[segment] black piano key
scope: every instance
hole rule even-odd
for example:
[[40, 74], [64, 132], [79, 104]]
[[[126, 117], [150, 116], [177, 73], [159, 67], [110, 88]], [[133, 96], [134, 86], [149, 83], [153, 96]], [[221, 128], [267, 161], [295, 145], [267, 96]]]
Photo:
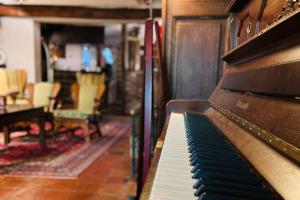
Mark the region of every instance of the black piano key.
[[215, 142], [220, 143], [226, 143], [230, 145], [231, 145], [226, 139], [220, 136], [216, 135], [209, 135], [205, 134], [207, 135], [191, 135], [187, 136], [187, 141], [197, 140], [208, 141], [214, 140]]
[[235, 197], [239, 197], [251, 199], [256, 200], [276, 200], [278, 199], [275, 195], [271, 194], [265, 194], [254, 192], [245, 191], [232, 189], [219, 186], [203, 185], [199, 187], [195, 194], [197, 196], [201, 196], [201, 194], [206, 193], [206, 194], [210, 193], [219, 194], [229, 195]]
[[[226, 152], [224, 153], [228, 152], [230, 153], [231, 152], [235, 152], [235, 149], [231, 147], [227, 147], [219, 145], [211, 145], [206, 143], [206, 144], [201, 142], [197, 142], [197, 145], [190, 145], [188, 149], [189, 152], [197, 152], [198, 149], [200, 150], [202, 150], [200, 149], [209, 151], [210, 150], [214, 150], [218, 152]], [[198, 148], [199, 147], [197, 146], [201, 146], [201, 148]]]
[[190, 157], [189, 161], [192, 162], [198, 159], [199, 158], [201, 158], [201, 155], [205, 155], [206, 157], [215, 158], [227, 161], [233, 160], [237, 160], [243, 163], [246, 163], [245, 160], [240, 157], [232, 155], [222, 155], [214, 153], [206, 152], [195, 152], [190, 155]]
[[202, 170], [198, 170], [193, 176], [192, 178], [194, 179], [198, 179], [202, 178], [204, 179], [208, 179], [212, 178], [213, 179], [226, 181], [238, 183], [243, 183], [252, 185], [261, 186], [262, 184], [262, 182], [258, 177], [254, 176], [249, 176], [226, 173], [222, 172], [212, 171]]
[[199, 152], [195, 152], [191, 153], [189, 157], [190, 157], [189, 160], [191, 161], [195, 159], [200, 155], [205, 155], [213, 157], [220, 157], [228, 159], [226, 160], [237, 159], [242, 159], [239, 157], [234, 155], [230, 155], [224, 154], [223, 155], [219, 153], [215, 153], [207, 151], [205, 152], [206, 151], [203, 151]]
[[195, 152], [204, 153], [212, 153], [217, 155], [217, 154], [221, 155], [230, 156], [236, 156], [241, 157], [239, 153], [234, 150], [235, 151], [224, 151], [215, 149], [211, 149], [200, 147], [194, 147], [196, 148], [192, 148], [194, 149], [188, 152], [192, 154]]
[[199, 199], [212, 200], [227, 200], [256, 199], [258, 200], [263, 199], [270, 200], [277, 199], [270, 189], [263, 187], [263, 183], [257, 174], [253, 171], [248, 163], [228, 140], [213, 124], [206, 116], [195, 114], [185, 113], [184, 120], [185, 118], [186, 135], [191, 166], [194, 166], [191, 172], [194, 173], [193, 178], [198, 179], [196, 184], [193, 186], [197, 191], [197, 195], [200, 195]]
[[243, 161], [234, 160], [232, 159], [233, 160], [228, 160], [220, 158], [217, 158], [209, 157], [202, 155], [204, 156], [199, 156], [190, 163], [192, 167], [193, 166], [194, 166], [201, 163], [201, 162], [205, 160], [214, 161], [215, 163], [224, 164], [224, 165], [226, 164], [235, 166], [240, 167], [247, 169], [249, 167], [248, 164]]
[[234, 174], [238, 174], [251, 176], [255, 176], [257, 175], [253, 173], [250, 169], [248, 170], [237, 170], [232, 168], [216, 166], [217, 165], [200, 165], [202, 166], [197, 166], [195, 169], [193, 168], [194, 171], [192, 173], [198, 172], [196, 171], [198, 170], [202, 170], [213, 171], [217, 171], [227, 173]]
[[214, 150], [226, 152], [231, 152], [235, 150], [234, 148], [215, 144], [214, 145], [207, 143], [200, 142], [196, 142], [196, 144], [193, 144], [189, 145], [188, 151], [195, 150], [197, 150], [197, 147], [200, 146], [201, 146], [202, 149], [210, 150]]
[[231, 158], [244, 160], [242, 157], [235, 153], [230, 153], [232, 154], [225, 152], [218, 152], [207, 150], [196, 150], [191, 152], [190, 153], [190, 159], [193, 159], [199, 155], [208, 155], [214, 157], [222, 157], [226, 158], [231, 159]]
[[229, 166], [223, 165], [218, 165], [214, 163], [210, 164], [212, 163], [204, 163], [206, 164], [196, 165], [192, 168], [191, 173], [195, 173], [198, 170], [204, 167], [205, 169], [205, 167], [209, 167], [220, 168], [222, 170], [223, 168], [226, 172], [227, 170], [229, 171], [233, 171], [239, 174], [240, 173], [252, 173], [251, 169], [247, 168], [242, 168]]
[[247, 198], [235, 197], [234, 197], [230, 195], [218, 194], [214, 194], [208, 193], [210, 194], [204, 193], [197, 199], [200, 200], [251, 200]]
[[195, 153], [192, 155], [191, 162], [203, 159], [209, 159], [222, 161], [226, 162], [230, 162], [241, 163], [247, 165], [248, 165], [246, 161], [240, 157], [234, 156], [222, 156], [214, 154], [206, 153], [207, 154], [203, 153]]
[[195, 166], [193, 167], [204, 165], [209, 165], [207, 164], [212, 165], [221, 166], [229, 168], [244, 170], [249, 170], [249, 166], [245, 164], [239, 164], [228, 162], [221, 162], [217, 160], [207, 159], [200, 159], [202, 160], [198, 160], [197, 163], [191, 163], [191, 166]]
[[194, 189], [198, 189], [200, 186], [205, 185], [212, 185], [217, 186], [234, 189], [241, 190], [249, 191], [253, 192], [269, 194], [272, 194], [272, 191], [269, 189], [262, 186], [255, 186], [247, 184], [235, 183], [226, 181], [222, 181], [210, 179], [199, 179], [193, 187]]

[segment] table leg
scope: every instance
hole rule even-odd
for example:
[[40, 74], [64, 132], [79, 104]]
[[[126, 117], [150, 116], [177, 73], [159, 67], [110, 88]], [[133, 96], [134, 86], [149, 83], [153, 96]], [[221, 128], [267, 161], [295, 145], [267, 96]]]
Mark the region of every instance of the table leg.
[[46, 143], [45, 130], [45, 117], [44, 115], [40, 117], [39, 120], [39, 131], [40, 129], [39, 136], [39, 142], [42, 149], [44, 149], [46, 147]]
[[9, 126], [5, 126], [1, 129], [3, 129], [4, 135], [4, 144], [7, 145], [10, 143], [10, 131]]

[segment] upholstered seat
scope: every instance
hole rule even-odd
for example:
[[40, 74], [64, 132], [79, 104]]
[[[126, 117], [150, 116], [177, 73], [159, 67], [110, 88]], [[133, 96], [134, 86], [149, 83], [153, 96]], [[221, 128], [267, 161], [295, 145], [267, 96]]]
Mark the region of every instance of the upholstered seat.
[[[54, 112], [54, 116], [57, 117], [64, 118], [68, 119], [66, 118], [77, 119], [88, 119], [94, 115], [96, 114], [94, 114], [84, 113], [78, 110], [74, 109], [66, 109], [62, 110], [55, 110]], [[97, 112], [96, 115], [100, 115], [100, 112]]]

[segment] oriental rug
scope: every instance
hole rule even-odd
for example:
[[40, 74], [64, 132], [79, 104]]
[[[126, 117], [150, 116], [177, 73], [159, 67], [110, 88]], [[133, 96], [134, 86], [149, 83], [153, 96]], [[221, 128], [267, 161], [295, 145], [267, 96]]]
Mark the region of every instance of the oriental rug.
[[36, 138], [24, 136], [13, 137], [12, 141], [9, 146], [2, 149], [0, 153], [0, 174], [7, 176], [14, 176], [63, 179], [75, 179], [89, 166], [123, 135], [130, 133], [130, 124], [127, 120], [109, 121], [103, 122], [101, 127], [103, 136], [101, 137], [94, 135], [90, 143], [86, 143], [81, 137], [76, 137], [70, 133], [66, 133], [54, 138], [47, 140], [47, 147], [45, 150], [41, 150], [39, 146]]

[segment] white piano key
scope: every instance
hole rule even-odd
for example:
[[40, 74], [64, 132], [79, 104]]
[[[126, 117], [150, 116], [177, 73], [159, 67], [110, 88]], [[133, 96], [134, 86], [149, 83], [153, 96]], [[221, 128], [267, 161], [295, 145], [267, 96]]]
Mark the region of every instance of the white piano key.
[[192, 174], [191, 172], [192, 166], [190, 166], [188, 148], [186, 135], [184, 123], [184, 118], [183, 114], [178, 114], [172, 113], [170, 118], [168, 127], [160, 159], [159, 161], [150, 196], [150, 200], [167, 200], [198, 199], [194, 195], [195, 189], [193, 189], [193, 185], [195, 184], [196, 180], [192, 179]]

